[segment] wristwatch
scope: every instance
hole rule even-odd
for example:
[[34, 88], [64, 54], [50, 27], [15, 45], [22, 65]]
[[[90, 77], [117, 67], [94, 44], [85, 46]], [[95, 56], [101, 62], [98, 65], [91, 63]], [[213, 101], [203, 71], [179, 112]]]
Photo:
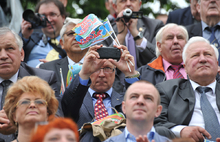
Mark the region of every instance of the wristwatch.
[[127, 76], [124, 78], [137, 78], [141, 75], [140, 74], [137, 70], [136, 72], [138, 73], [132, 76]]
[[134, 41], [138, 40], [139, 39], [143, 38], [143, 32], [139, 32], [137, 36], [135, 38], [134, 36]]

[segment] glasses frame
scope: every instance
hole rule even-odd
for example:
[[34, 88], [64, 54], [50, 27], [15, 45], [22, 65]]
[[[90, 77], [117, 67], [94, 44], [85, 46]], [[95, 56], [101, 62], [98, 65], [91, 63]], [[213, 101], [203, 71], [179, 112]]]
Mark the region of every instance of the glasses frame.
[[[103, 73], [113, 73], [115, 70], [115, 68], [106, 67], [104, 68], [100, 68], [100, 69], [96, 71], [96, 73], [100, 73], [101, 71], [101, 69], [103, 69]], [[106, 72], [106, 69], [111, 69], [111, 71], [110, 72]]]
[[20, 103], [20, 105], [18, 104], [22, 101], [29, 101], [30, 102], [28, 106], [26, 107], [30, 106], [31, 102], [34, 102], [35, 106], [39, 106], [35, 103], [35, 101], [42, 100], [44, 101], [46, 105], [44, 106], [48, 106], [48, 104], [46, 100], [40, 99], [36, 99], [38, 100], [21, 100], [16, 103], [16, 108], [22, 105]]
[[50, 19], [54, 19], [59, 17], [61, 14], [57, 14], [57, 13], [52, 12], [50, 13], [46, 15], [47, 14], [41, 14]]

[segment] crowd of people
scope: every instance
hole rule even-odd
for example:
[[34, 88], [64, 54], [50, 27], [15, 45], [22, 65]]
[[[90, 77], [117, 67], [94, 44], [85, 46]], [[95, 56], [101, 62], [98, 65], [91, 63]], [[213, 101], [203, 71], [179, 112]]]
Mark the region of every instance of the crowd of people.
[[[215, 141], [220, 142], [220, 61], [219, 55], [220, 31], [220, 0], [190, 0], [191, 5], [187, 8], [175, 10], [169, 13], [165, 26], [162, 21], [144, 16], [138, 19], [130, 18], [127, 22], [122, 14], [127, 7], [135, 12], [140, 11], [142, 0], [105, 0], [106, 8], [109, 12], [108, 17], [119, 43], [117, 45], [110, 37], [98, 44], [82, 50], [77, 42], [75, 33], [72, 29], [83, 20], [66, 16], [65, 5], [68, 1], [50, 0], [41, 0], [36, 6], [35, 12], [44, 15], [47, 19], [47, 26], [40, 29], [32, 28], [33, 24], [23, 19], [21, 25], [21, 30], [19, 35], [7, 27], [0, 27], [0, 142], [49, 142], [53, 141], [86, 142], [99, 142], [103, 140], [94, 133], [102, 132], [104, 128], [96, 126], [109, 123], [109, 128], [105, 128], [104, 141], [108, 142], [192, 142]], [[101, 59], [97, 51], [104, 46], [111, 46], [120, 50], [121, 55], [119, 60], [110, 59]], [[124, 114], [123, 121], [125, 125], [111, 127], [113, 121], [107, 118], [116, 114]], [[117, 134], [110, 134], [113, 128]]]

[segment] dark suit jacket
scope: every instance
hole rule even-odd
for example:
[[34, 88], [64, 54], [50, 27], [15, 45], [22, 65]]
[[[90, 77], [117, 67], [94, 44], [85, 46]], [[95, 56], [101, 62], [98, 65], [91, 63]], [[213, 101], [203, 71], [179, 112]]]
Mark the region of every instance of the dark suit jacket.
[[[105, 141], [103, 142], [126, 142], [125, 135], [125, 130], [122, 134], [112, 137], [111, 137]], [[154, 138], [155, 142], [167, 142], [170, 140], [168, 138], [161, 136], [156, 132], [154, 136]]]
[[189, 38], [196, 36], [203, 36], [202, 31], [202, 26], [201, 22], [198, 23], [186, 26], [186, 28], [188, 32]]
[[[163, 127], [168, 128], [167, 131], [170, 131], [171, 135], [173, 133], [169, 130], [169, 129], [177, 125], [188, 125], [191, 119], [193, 112], [195, 104], [195, 95], [193, 89], [189, 80], [183, 79], [172, 79], [174, 80], [170, 80], [157, 84], [156, 87], [160, 93], [161, 99], [161, 103], [163, 107], [163, 109], [160, 116], [156, 118], [155, 119], [155, 127], [159, 126], [161, 127], [158, 128], [163, 129]], [[216, 101], [218, 109], [220, 110], [220, 94], [219, 96], [220, 90], [220, 83], [217, 82], [216, 87]], [[164, 136], [169, 137], [170, 135], [166, 135]], [[163, 134], [161, 133], [161, 135], [165, 135]]]
[[[154, 36], [155, 38], [156, 34], [158, 31], [163, 25], [162, 21], [155, 19], [151, 19], [145, 16], [143, 18], [138, 20], [137, 29], [139, 30], [141, 27], [144, 31], [144, 32], [143, 36], [147, 39], [147, 46], [145, 50], [143, 52], [139, 51], [140, 50], [136, 48], [137, 67], [139, 67], [143, 65], [145, 65], [152, 60], [155, 56], [155, 52], [156, 42]], [[113, 42], [111, 38], [110, 37], [104, 41], [103, 44], [107, 46], [111, 46]], [[114, 32], [115, 30], [116, 36], [118, 33], [117, 27], [116, 23], [113, 23], [112, 25]]]
[[194, 22], [193, 15], [192, 17], [190, 6], [189, 7], [181, 9], [177, 9], [169, 13], [167, 21], [167, 23], [176, 23], [176, 24], [185, 26], [193, 24]]
[[[62, 101], [62, 106], [65, 118], [66, 117], [71, 117], [77, 124], [80, 129], [82, 125], [87, 122], [91, 122], [93, 120], [94, 116], [94, 110], [92, 98], [88, 91], [89, 85], [87, 86], [81, 85], [79, 82], [79, 76], [77, 75], [73, 81], [71, 83], [66, 89], [63, 96]], [[121, 95], [114, 91], [114, 88], [113, 91], [111, 95], [111, 106], [115, 108], [117, 111], [122, 112], [121, 106], [123, 99], [124, 95]], [[90, 141], [94, 142], [95, 141], [99, 141], [98, 139], [93, 137], [91, 132], [89, 132], [82, 135], [81, 141], [89, 142]]]

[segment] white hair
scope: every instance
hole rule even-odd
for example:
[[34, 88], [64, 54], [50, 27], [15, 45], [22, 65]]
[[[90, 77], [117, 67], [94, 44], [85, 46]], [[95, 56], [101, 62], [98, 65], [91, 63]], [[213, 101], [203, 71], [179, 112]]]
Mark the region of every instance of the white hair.
[[60, 37], [63, 41], [64, 43], [64, 37], [63, 36], [66, 31], [66, 28], [68, 25], [74, 23], [72, 24], [77, 24], [81, 22], [82, 19], [73, 18], [67, 17], [66, 18], [64, 22], [64, 24], [60, 31]]
[[176, 26], [180, 28], [183, 32], [184, 33], [186, 42], [188, 41], [188, 33], [185, 27], [184, 27], [180, 25], [178, 25], [174, 23], [171, 23], [167, 24], [158, 31], [156, 35], [156, 50], [155, 50], [157, 58], [160, 54], [161, 56], [161, 54], [158, 48], [157, 43], [158, 42], [162, 43], [160, 42], [162, 42], [162, 38], [164, 33], [163, 33], [165, 29]]
[[188, 47], [192, 44], [196, 42], [205, 42], [209, 44], [214, 50], [217, 60], [218, 60], [219, 54], [218, 50], [214, 45], [210, 44], [210, 42], [206, 39], [202, 37], [198, 36], [197, 36], [190, 38], [190, 39], [184, 47], [182, 54], [182, 57], [184, 64], [186, 60], [186, 55], [187, 57], [186, 52]]
[[0, 36], [3, 36], [7, 33], [12, 33], [14, 35], [15, 39], [20, 51], [21, 51], [21, 50], [23, 46], [23, 41], [19, 35], [15, 32], [7, 27], [1, 27], [0, 30]]
[[[117, 0], [112, 0], [113, 4], [116, 4]], [[138, 1], [141, 2], [141, 0]]]

